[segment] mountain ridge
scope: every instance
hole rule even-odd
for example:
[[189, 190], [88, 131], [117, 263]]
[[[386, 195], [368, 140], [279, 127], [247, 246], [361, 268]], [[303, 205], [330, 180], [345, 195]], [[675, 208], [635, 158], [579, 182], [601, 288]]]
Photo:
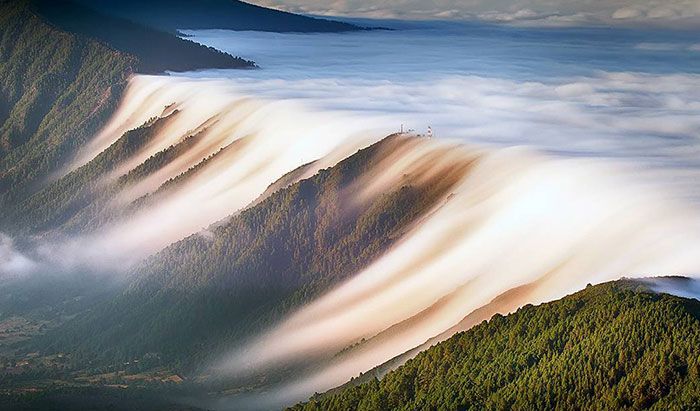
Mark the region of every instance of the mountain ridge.
[[507, 317], [499, 314], [424, 351], [381, 379], [333, 390], [289, 409], [294, 410], [330, 410], [435, 409], [441, 407], [452, 409], [565, 409], [572, 406], [581, 409], [689, 409], [700, 404], [700, 363], [696, 341], [700, 340], [700, 301], [652, 292], [644, 280], [620, 280], [590, 287], [556, 301], [537, 306], [527, 305]]

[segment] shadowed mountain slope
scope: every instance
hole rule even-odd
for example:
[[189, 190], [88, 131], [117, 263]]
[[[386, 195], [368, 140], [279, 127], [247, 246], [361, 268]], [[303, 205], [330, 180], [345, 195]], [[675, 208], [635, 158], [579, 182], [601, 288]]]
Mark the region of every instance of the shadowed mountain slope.
[[285, 32], [337, 32], [359, 30], [362, 28], [354, 25], [326, 19], [309, 17], [262, 7], [236, 0], [202, 0], [198, 1], [180, 0], [158, 0], [146, 2], [133, 0], [78, 0], [86, 5], [104, 13], [128, 19], [147, 26], [173, 32], [179, 29], [219, 29]]

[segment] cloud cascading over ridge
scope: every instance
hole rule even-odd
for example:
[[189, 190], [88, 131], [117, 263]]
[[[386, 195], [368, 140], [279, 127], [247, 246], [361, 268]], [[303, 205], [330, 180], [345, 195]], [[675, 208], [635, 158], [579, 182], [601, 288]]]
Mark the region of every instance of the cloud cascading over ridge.
[[[128, 219], [101, 228], [101, 235], [84, 235], [73, 241], [60, 241], [60, 247], [42, 247], [51, 261], [79, 255], [81, 262], [68, 261], [61, 265], [105, 265], [108, 260], [123, 268], [126, 257], [137, 260], [240, 210], [266, 190], [268, 184], [300, 165], [336, 153], [332, 164], [360, 147], [396, 131], [402, 123], [423, 132], [431, 124], [438, 137], [456, 138], [477, 145], [497, 147], [526, 146], [565, 157], [603, 157], [633, 165], [640, 178], [663, 181], [670, 195], [699, 201], [700, 149], [700, 76], [680, 49], [691, 47], [695, 39], [673, 43], [664, 38], [625, 38], [624, 47], [605, 41], [577, 41], [575, 66], [552, 60], [561, 56], [570, 62], [571, 56], [548, 37], [530, 37], [526, 43], [511, 40], [512, 36], [494, 39], [494, 32], [439, 32], [414, 30], [407, 32], [366, 32], [331, 36], [214, 31], [191, 32], [192, 39], [224, 50], [241, 48], [244, 55], [260, 62], [265, 69], [247, 72], [208, 71], [163, 77], [134, 76], [122, 104], [110, 123], [83, 151], [70, 170], [82, 165], [110, 146], [127, 130], [139, 127], [150, 118], [175, 114], [149, 145], [118, 166], [105, 180], [113, 180], [143, 163], [146, 159], [195, 133], [199, 142], [176, 160], [119, 194], [109, 206], [119, 208], [144, 195], [156, 193], [161, 186], [225, 147], [233, 147], [208, 163], [208, 169], [172, 191], [159, 192], [159, 200]], [[674, 56], [663, 65], [655, 64], [657, 53]], [[671, 71], [670, 64], [690, 68], [689, 72]], [[645, 67], [650, 73], [624, 71], [630, 67]], [[449, 36], [449, 42], [434, 41]]]

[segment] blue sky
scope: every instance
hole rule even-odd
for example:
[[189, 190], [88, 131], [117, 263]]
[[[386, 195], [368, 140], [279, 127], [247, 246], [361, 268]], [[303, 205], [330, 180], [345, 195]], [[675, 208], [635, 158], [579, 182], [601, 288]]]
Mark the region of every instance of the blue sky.
[[651, 26], [673, 28], [700, 28], [700, 0], [694, 0], [485, 0], [331, 0], [327, 1], [309, 0], [250, 0], [257, 4], [289, 11], [321, 15], [349, 16], [377, 18], [477, 20], [524, 25], [560, 26], [576, 25]]

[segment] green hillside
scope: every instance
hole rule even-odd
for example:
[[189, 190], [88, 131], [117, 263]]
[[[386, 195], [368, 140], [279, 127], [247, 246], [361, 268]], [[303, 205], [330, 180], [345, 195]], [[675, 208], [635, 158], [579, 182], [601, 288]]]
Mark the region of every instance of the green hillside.
[[623, 409], [690, 410], [700, 408], [700, 301], [653, 293], [639, 282], [623, 280], [588, 288], [557, 301], [537, 306], [527, 306], [508, 316], [498, 315], [465, 332], [460, 333], [420, 354], [380, 380], [375, 379], [341, 391], [315, 397], [309, 402], [295, 406], [293, 410], [551, 410], [602, 410]]

